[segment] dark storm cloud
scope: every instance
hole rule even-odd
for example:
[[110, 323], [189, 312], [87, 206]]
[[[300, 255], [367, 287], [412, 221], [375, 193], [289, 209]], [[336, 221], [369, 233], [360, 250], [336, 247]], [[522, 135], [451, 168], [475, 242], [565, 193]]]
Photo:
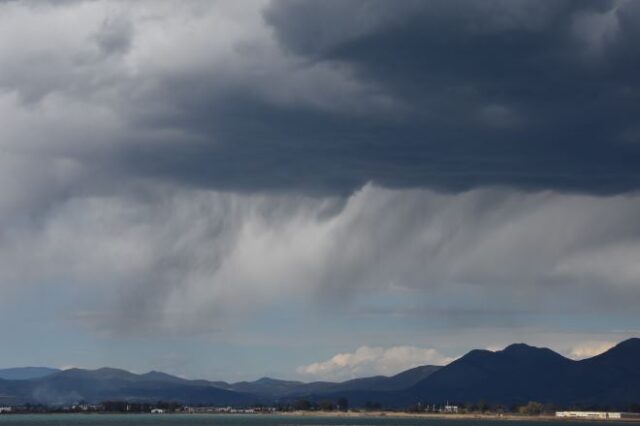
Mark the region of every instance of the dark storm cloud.
[[[639, 52], [636, 47], [640, 37], [637, 28], [640, 6], [633, 2], [534, 2], [530, 1], [446, 2], [403, 2], [399, 4], [378, 1], [334, 2], [275, 1], [264, 13], [284, 47], [310, 61], [335, 63], [354, 67], [357, 77], [380, 86], [408, 110], [399, 120], [349, 120], [342, 128], [329, 121], [316, 120], [299, 125], [294, 113], [274, 122], [274, 139], [284, 139], [289, 131], [316, 136], [309, 148], [319, 150], [297, 158], [301, 163], [324, 161], [329, 170], [340, 167], [345, 178], [372, 180], [387, 185], [444, 187], [454, 189], [490, 184], [596, 191], [619, 191], [637, 188], [639, 181], [640, 145], [629, 141], [637, 134]], [[332, 135], [322, 135], [321, 128], [335, 129]], [[294, 173], [307, 180], [308, 174]]]
[[[64, 155], [83, 155], [122, 175], [149, 177], [212, 189], [347, 194], [369, 182], [388, 187], [425, 187], [457, 191], [491, 185], [601, 193], [632, 191], [640, 186], [640, 127], [637, 123], [640, 57], [638, 51], [640, 6], [637, 2], [496, 0], [481, 2], [447, 1], [394, 3], [365, 0], [345, 2], [272, 1], [258, 15], [229, 25], [207, 2], [188, 2], [171, 22], [169, 5], [129, 7], [117, 3], [122, 10], [93, 20], [96, 25], [63, 49], [11, 58], [0, 84], [8, 91], [15, 91], [23, 102], [33, 103], [55, 93], [110, 110], [121, 127], [106, 152], [78, 142], [76, 151], [65, 149]], [[258, 12], [261, 5], [225, 6], [233, 19]], [[33, 2], [32, 11], [46, 11], [45, 2]], [[63, 11], [78, 7], [76, 2], [55, 8]], [[68, 146], [70, 138], [57, 143]]]
[[637, 134], [640, 55], [637, 50], [640, 6], [637, 2], [447, 2], [404, 2], [399, 5], [375, 1], [339, 3], [327, 2], [275, 1], [265, 14], [282, 44], [296, 54], [308, 57], [310, 61], [329, 61], [354, 66], [360, 79], [380, 85], [410, 110], [399, 122], [352, 121], [351, 134], [328, 137], [335, 145], [357, 149], [358, 156], [339, 152], [347, 171], [360, 170], [362, 179], [372, 179], [385, 185], [436, 186], [454, 189], [486, 184], [495, 184], [589, 191], [618, 191], [638, 188], [640, 173], [640, 145], [624, 135]]

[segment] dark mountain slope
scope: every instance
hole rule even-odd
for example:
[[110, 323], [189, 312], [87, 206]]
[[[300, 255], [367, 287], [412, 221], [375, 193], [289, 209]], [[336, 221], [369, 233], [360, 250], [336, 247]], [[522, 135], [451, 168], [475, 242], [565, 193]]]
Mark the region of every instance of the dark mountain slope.
[[635, 338], [624, 341], [603, 354], [577, 362], [571, 373], [571, 381], [575, 388], [574, 392], [578, 400], [583, 401], [584, 405], [592, 404], [609, 405], [622, 407], [630, 403], [640, 401], [640, 339]]
[[636, 375], [640, 374], [640, 338], [632, 338], [622, 342], [605, 352], [594, 357], [580, 361], [581, 366], [588, 368], [596, 368], [602, 371], [615, 376], [624, 375]]
[[[417, 367], [407, 370], [389, 378], [389, 380], [385, 386], [390, 390], [397, 390], [406, 389], [422, 381], [444, 367], [441, 366], [426, 365]], [[377, 389], [380, 390], [388, 390], [386, 389]]]
[[[522, 344], [515, 344], [497, 352], [475, 350], [439, 370], [424, 380], [404, 392], [386, 394], [378, 397], [391, 406], [405, 406], [410, 403], [454, 401], [463, 402], [484, 400], [494, 403], [521, 404], [531, 400], [560, 404], [566, 406], [574, 405], [588, 407], [593, 406], [622, 408], [640, 399], [640, 339], [630, 339], [598, 356], [580, 361], [573, 361], [545, 348], [537, 348]], [[353, 395], [356, 399], [369, 398], [372, 395]]]
[[312, 395], [345, 392], [358, 390], [363, 391], [396, 391], [405, 389], [424, 379], [442, 367], [434, 366], [419, 366], [390, 377], [384, 376], [378, 376], [354, 379], [339, 383], [322, 381], [306, 383], [295, 381], [280, 380], [266, 377], [252, 382], [245, 381], [230, 384], [225, 382], [208, 382], [213, 386], [228, 390], [259, 395], [276, 399], [288, 399]]
[[427, 365], [428, 366], [421, 366], [410, 369], [393, 376], [377, 376], [365, 378], [355, 379], [325, 387], [324, 391], [337, 393], [342, 392], [358, 390], [379, 392], [390, 391], [398, 391], [406, 389], [422, 381], [443, 367]]
[[433, 374], [443, 367], [437, 366], [419, 366], [390, 377], [384, 376], [377, 376], [351, 380], [340, 383], [314, 382], [297, 389], [298, 393], [293, 392], [280, 397], [280, 402], [292, 402], [300, 398], [316, 401], [327, 399], [335, 401], [339, 398], [346, 397], [352, 407], [362, 407], [368, 402], [381, 402], [390, 407], [406, 407], [410, 405], [409, 398], [404, 391], [408, 388]]
[[537, 348], [522, 344], [515, 344], [497, 352], [474, 350], [443, 368], [409, 389], [408, 394], [421, 401], [438, 401], [442, 400], [461, 401], [476, 401], [481, 399], [501, 402], [518, 403], [536, 400], [543, 402], [551, 402], [563, 397], [557, 386], [558, 382], [564, 380], [573, 362], [546, 348]]
[[381, 387], [372, 387], [366, 390], [355, 390], [344, 393], [321, 393], [313, 396], [317, 399], [342, 396], [349, 398], [353, 406], [362, 405], [367, 401], [378, 401], [389, 407], [406, 407], [415, 403], [472, 402], [483, 400], [493, 403], [512, 404], [523, 404], [531, 400], [558, 404], [563, 406], [602, 407], [622, 409], [640, 400], [640, 339], [630, 339], [598, 356], [580, 361], [570, 360], [548, 349], [519, 344], [512, 345], [501, 351], [474, 350], [430, 375], [425, 379], [404, 390], [389, 392], [382, 391]]

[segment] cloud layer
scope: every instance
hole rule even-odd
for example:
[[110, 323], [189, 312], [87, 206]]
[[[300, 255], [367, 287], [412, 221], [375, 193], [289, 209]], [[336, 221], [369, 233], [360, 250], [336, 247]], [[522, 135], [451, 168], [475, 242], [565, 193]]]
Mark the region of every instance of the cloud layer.
[[91, 171], [91, 185], [113, 181], [114, 177], [159, 179], [183, 185], [242, 191], [283, 191], [346, 194], [371, 181], [387, 187], [427, 187], [458, 190], [487, 185], [594, 192], [618, 192], [638, 188], [637, 72], [638, 8], [635, 2], [556, 2], [548, 5], [530, 1], [444, 2], [407, 2], [392, 6], [376, 0], [361, 0], [342, 4], [289, 1], [211, 2], [5, 2], [1, 5], [0, 86], [4, 149], [34, 173], [41, 162], [56, 157]]
[[[328, 321], [328, 312], [385, 322], [394, 317], [459, 331], [473, 327], [545, 327], [573, 331], [594, 326], [600, 314], [619, 315], [602, 329], [637, 328], [640, 239], [640, 128], [637, 123], [640, 3], [629, 1], [402, 1], [355, 0], [347, 2], [265, 1], [36, 1], [0, 2], [0, 282], [4, 293], [0, 305], [43, 311], [32, 302], [46, 288], [71, 301], [72, 308], [49, 313], [93, 334], [118, 338], [231, 334], [242, 326], [261, 324], [265, 312], [282, 305]], [[391, 371], [396, 366], [385, 348], [398, 345], [361, 341], [374, 354], [360, 363], [357, 350], [343, 368], [320, 362], [317, 369], [345, 377], [357, 371]], [[406, 347], [403, 362], [432, 355]], [[575, 357], [591, 352], [576, 348]]]

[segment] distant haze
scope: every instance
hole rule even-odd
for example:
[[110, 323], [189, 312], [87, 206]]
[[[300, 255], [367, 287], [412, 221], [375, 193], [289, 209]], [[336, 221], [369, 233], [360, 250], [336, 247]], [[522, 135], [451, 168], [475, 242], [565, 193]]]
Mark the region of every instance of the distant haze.
[[39, 378], [47, 376], [60, 371], [60, 370], [52, 368], [42, 367], [13, 367], [15, 368], [0, 369], [0, 379], [13, 380], [25, 380]]

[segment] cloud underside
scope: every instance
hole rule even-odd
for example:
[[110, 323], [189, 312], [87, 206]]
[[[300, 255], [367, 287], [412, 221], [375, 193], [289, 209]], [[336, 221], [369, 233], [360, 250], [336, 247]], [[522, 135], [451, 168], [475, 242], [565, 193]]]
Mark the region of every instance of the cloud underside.
[[389, 3], [369, 0], [344, 3], [291, 1], [210, 2], [6, 2], [1, 5], [0, 92], [4, 149], [38, 170], [40, 160], [66, 160], [90, 169], [94, 180], [113, 181], [114, 175], [164, 180], [182, 185], [236, 191], [280, 191], [346, 195], [369, 182], [388, 187], [426, 187], [457, 191], [490, 185], [596, 193], [624, 192], [639, 187], [640, 131], [637, 122], [638, 17], [640, 8], [635, 2], [560, 1], [548, 4], [529, 0], [469, 2], [450, 1]]
[[[30, 299], [43, 286], [55, 285], [77, 303], [66, 319], [91, 330], [118, 336], [215, 333], [230, 329], [260, 310], [285, 301], [372, 317], [446, 318], [452, 328], [479, 324], [530, 326], [532, 314], [577, 315], [617, 312], [631, 315], [639, 302], [640, 216], [640, 128], [637, 124], [640, 2], [518, 0], [405, 2], [357, 1], [343, 2], [270, 1], [0, 2], [0, 279], [4, 303]], [[366, 371], [390, 372], [385, 351], [371, 345], [374, 361], [366, 361]], [[353, 375], [358, 365], [334, 373]], [[431, 356], [416, 349], [414, 360]]]

